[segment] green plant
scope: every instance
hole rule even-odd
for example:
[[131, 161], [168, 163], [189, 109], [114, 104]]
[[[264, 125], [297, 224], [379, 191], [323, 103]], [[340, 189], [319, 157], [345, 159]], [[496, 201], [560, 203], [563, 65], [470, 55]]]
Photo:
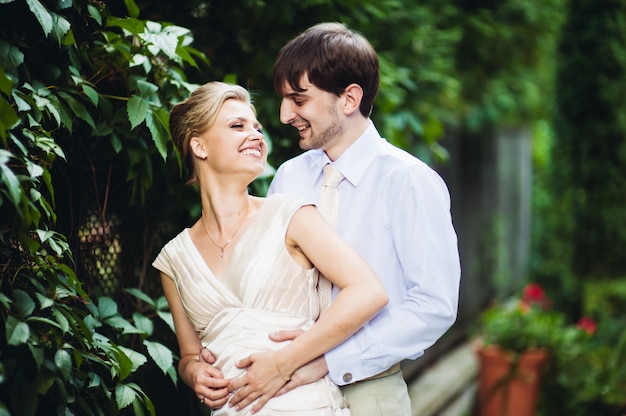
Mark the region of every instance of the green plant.
[[592, 2], [578, 1], [567, 2], [566, 17], [556, 56], [557, 68], [555, 101], [551, 121], [554, 133], [545, 166], [535, 170], [541, 178], [542, 198], [536, 206], [535, 236], [531, 273], [534, 279], [553, 291], [555, 304], [570, 317], [581, 313], [583, 289], [587, 280], [611, 280], [626, 274], [626, 259], [620, 248], [626, 244], [626, 212], [623, 208], [626, 194], [626, 114], [626, 95], [617, 92], [626, 89], [626, 8], [623, 2], [610, 0]]
[[[76, 415], [155, 414], [155, 407], [144, 386], [152, 380], [142, 380], [137, 373], [151, 366], [175, 383], [174, 352], [162, 342], [164, 332], [154, 331], [155, 325], [172, 326], [164, 297], [153, 298], [136, 289], [126, 292], [138, 301], [133, 312], [123, 309], [116, 298], [100, 295], [99, 287], [84, 285], [88, 278], [77, 263], [70, 242], [77, 235], [59, 232], [57, 221], [60, 216], [73, 217], [71, 209], [57, 209], [71, 198], [55, 198], [60, 188], [79, 193], [86, 188], [56, 186], [64, 180], [92, 182], [102, 227], [88, 231], [104, 235], [108, 218], [110, 182], [96, 180], [103, 177], [127, 183], [126, 202], [142, 203], [153, 183], [153, 163], [173, 160], [173, 171], [180, 172], [177, 156], [169, 146], [167, 107], [184, 96], [191, 87], [185, 80], [183, 65], [195, 65], [206, 58], [192, 47], [190, 31], [174, 25], [137, 19], [139, 11], [132, 0], [124, 1], [129, 16], [117, 17], [102, 1], [0, 1], [0, 326], [0, 414], [26, 415], [43, 414]], [[86, 165], [91, 175], [84, 175]]]
[[626, 279], [621, 278], [610, 281], [592, 280], [585, 285], [584, 298], [584, 313], [597, 319], [597, 329], [591, 338], [571, 327], [562, 335], [559, 349], [550, 362], [545, 379], [543, 399], [540, 404], [541, 415], [565, 414], [575, 416], [622, 416], [626, 409], [626, 334], [623, 330], [623, 323], [626, 316]]
[[550, 351], [559, 345], [562, 332], [565, 328], [564, 316], [560, 313], [551, 309], [550, 300], [546, 298], [543, 290], [539, 285], [531, 283], [525, 287], [521, 297], [510, 299], [505, 302], [499, 303], [488, 309], [482, 314], [480, 324], [480, 337], [483, 345], [494, 345], [504, 350], [518, 355], [528, 350], [544, 348]]
[[[520, 356], [529, 350], [546, 349], [549, 359], [543, 369], [538, 409], [538, 415], [567, 414], [577, 416], [617, 416], [622, 415], [625, 409], [626, 385], [626, 335], [623, 331], [623, 316], [611, 309], [605, 309], [613, 300], [612, 306], [619, 305], [620, 292], [616, 290], [606, 291], [607, 284], [595, 284], [586, 291], [587, 314], [601, 318], [598, 322], [588, 316], [581, 317], [576, 324], [568, 324], [563, 313], [552, 309], [552, 301], [546, 296], [542, 286], [531, 282], [523, 290], [522, 295], [495, 305], [482, 313], [479, 330], [481, 346], [495, 346], [511, 354], [513, 366], [504, 380], [511, 380], [515, 375]], [[612, 288], [621, 287], [615, 283]]]
[[626, 372], [623, 367], [626, 362], [626, 335], [621, 328], [621, 321], [602, 320], [598, 326], [592, 337], [574, 327], [569, 327], [564, 330], [560, 344], [555, 348], [544, 375], [543, 392], [540, 403], [541, 415], [565, 414], [575, 416], [619, 416], [624, 415], [626, 391]]

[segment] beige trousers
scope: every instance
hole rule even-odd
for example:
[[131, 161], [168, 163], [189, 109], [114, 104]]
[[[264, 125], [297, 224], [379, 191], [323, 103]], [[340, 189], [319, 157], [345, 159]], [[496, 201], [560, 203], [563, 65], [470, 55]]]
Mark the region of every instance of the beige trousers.
[[404, 380], [401, 371], [395, 374], [377, 379], [359, 382], [350, 385], [342, 386], [341, 389], [349, 404], [352, 416], [411, 416], [411, 409], [407, 386]]

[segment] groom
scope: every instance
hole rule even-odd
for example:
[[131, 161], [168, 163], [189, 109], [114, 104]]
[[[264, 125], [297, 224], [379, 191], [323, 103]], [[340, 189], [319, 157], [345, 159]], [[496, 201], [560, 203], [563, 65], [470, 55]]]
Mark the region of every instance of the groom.
[[[379, 88], [379, 68], [377, 53], [365, 38], [338, 23], [323, 23], [311, 27], [285, 45], [278, 55], [273, 71], [275, 88], [281, 96], [280, 121], [297, 128], [300, 147], [306, 152], [284, 163], [278, 170], [270, 188], [270, 193], [292, 193], [318, 204], [324, 165], [333, 164], [345, 178], [338, 187], [340, 205], [337, 232], [361, 254], [378, 274], [389, 295], [389, 304], [376, 317], [344, 343], [298, 370], [278, 395], [327, 375], [341, 387], [353, 415], [411, 415], [408, 390], [399, 367], [401, 360], [418, 358], [446, 332], [456, 319], [460, 271], [456, 234], [451, 220], [449, 195], [446, 185], [437, 173], [420, 160], [388, 143], [380, 134], [369, 117]], [[217, 408], [226, 403], [229, 388], [232, 392], [244, 385], [255, 388], [253, 377], [246, 375], [229, 383], [216, 378], [214, 396], [206, 399], [209, 406]], [[230, 405], [247, 406], [257, 396], [237, 392], [229, 400]], [[270, 335], [274, 341], [293, 339], [299, 333], [284, 332]], [[206, 350], [201, 354], [208, 363], [215, 358]]]

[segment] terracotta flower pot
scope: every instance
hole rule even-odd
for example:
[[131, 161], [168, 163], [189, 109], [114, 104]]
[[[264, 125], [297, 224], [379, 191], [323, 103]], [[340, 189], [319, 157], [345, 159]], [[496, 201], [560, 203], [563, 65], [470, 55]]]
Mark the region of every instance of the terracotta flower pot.
[[513, 354], [506, 352], [495, 346], [477, 347], [477, 352], [479, 360], [479, 376], [478, 395], [480, 416], [534, 416], [535, 412], [541, 376], [541, 370], [548, 358], [548, 351], [543, 349], [531, 350], [522, 354], [516, 364]]

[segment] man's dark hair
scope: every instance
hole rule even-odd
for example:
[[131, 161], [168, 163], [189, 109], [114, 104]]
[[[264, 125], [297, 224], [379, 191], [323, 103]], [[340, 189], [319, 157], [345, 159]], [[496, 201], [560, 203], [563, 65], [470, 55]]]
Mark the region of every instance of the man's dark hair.
[[299, 85], [303, 75], [307, 75], [310, 82], [320, 89], [340, 96], [349, 84], [356, 83], [363, 89], [363, 95], [359, 110], [365, 117], [369, 116], [372, 110], [373, 103], [378, 91], [380, 78], [378, 57], [372, 45], [361, 35], [350, 30], [341, 23], [321, 23], [311, 27], [293, 39], [281, 49], [275, 63], [273, 73], [273, 80], [276, 91], [282, 94], [286, 83], [295, 91], [300, 92], [305, 90]]

